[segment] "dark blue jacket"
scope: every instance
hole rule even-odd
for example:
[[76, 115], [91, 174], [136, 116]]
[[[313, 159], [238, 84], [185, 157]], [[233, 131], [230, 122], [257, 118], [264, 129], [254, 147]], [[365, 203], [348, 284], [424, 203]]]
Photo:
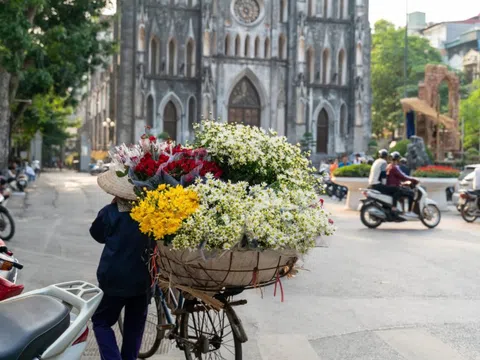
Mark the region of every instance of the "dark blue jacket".
[[111, 204], [104, 207], [100, 212], [90, 228], [90, 234], [96, 241], [105, 245], [97, 271], [97, 278], [99, 283], [99, 287], [107, 294], [111, 296], [129, 297], [141, 295], [147, 293], [150, 287], [150, 276], [147, 268], [150, 241], [148, 237], [140, 232], [138, 223], [133, 220], [128, 212], [119, 212], [118, 208], [116, 204]]

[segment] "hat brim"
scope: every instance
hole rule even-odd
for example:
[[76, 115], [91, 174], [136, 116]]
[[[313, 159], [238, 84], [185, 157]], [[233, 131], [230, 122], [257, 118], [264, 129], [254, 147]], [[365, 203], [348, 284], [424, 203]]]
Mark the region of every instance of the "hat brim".
[[134, 186], [128, 180], [128, 176], [118, 177], [114, 170], [108, 170], [98, 176], [97, 181], [98, 185], [107, 193], [114, 196], [127, 200], [137, 200], [134, 190]]

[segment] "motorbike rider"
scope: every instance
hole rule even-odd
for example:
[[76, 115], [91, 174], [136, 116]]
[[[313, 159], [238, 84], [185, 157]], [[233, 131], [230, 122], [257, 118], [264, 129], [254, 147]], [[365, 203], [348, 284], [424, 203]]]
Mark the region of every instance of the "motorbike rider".
[[405, 187], [401, 186], [402, 182], [409, 181], [416, 185], [419, 182], [416, 179], [408, 176], [403, 173], [400, 168], [399, 165], [401, 158], [400, 153], [395, 151], [391, 155], [392, 162], [388, 165], [387, 170], [387, 185], [397, 188], [393, 196], [393, 200], [395, 204], [397, 203], [400, 198], [408, 198], [409, 206], [409, 211], [404, 215], [416, 217], [417, 215], [412, 212], [412, 207], [413, 203], [414, 195], [413, 191]]
[[478, 167], [474, 170], [473, 185], [473, 189], [474, 193], [478, 196], [477, 201], [477, 206], [479, 210], [480, 208], [480, 167]]
[[[373, 162], [370, 172], [369, 179], [369, 188], [380, 192], [386, 195], [393, 196], [397, 192], [397, 188], [393, 186], [386, 185], [387, 170], [387, 166], [388, 152], [386, 149], [381, 149], [378, 154], [378, 158]], [[398, 212], [396, 208], [397, 203], [394, 197], [393, 201], [392, 212]]]

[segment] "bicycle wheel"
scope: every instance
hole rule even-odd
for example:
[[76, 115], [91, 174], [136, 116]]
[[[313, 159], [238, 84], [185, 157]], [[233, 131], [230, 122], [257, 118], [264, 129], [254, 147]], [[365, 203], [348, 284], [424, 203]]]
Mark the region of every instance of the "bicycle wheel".
[[223, 309], [219, 311], [209, 309], [203, 302], [199, 302], [192, 308], [186, 307], [187, 312], [182, 315], [180, 327], [180, 336], [183, 341], [185, 357], [188, 360], [242, 360], [242, 347], [241, 342], [232, 328], [231, 319], [237, 319], [236, 315], [233, 309], [228, 305]]
[[[165, 330], [161, 330], [159, 326], [166, 323], [164, 311], [159, 297], [155, 296], [152, 300], [148, 308], [147, 318], [140, 351], [138, 357], [141, 359], [152, 357], [158, 349], [165, 334]], [[123, 337], [124, 322], [123, 320], [124, 312], [122, 311], [118, 320], [119, 329]]]
[[15, 224], [11, 215], [8, 210], [4, 206], [0, 205], [0, 238], [5, 241], [7, 241], [11, 239], [14, 235], [15, 231]]

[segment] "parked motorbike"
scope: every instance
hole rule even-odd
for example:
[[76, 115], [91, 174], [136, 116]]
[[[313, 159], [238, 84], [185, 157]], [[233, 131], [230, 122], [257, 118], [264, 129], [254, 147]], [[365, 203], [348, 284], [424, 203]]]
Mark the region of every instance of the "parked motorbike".
[[[19, 295], [24, 288], [0, 276], [0, 335], [0, 359], [53, 360], [80, 360], [86, 347], [89, 331], [87, 323], [99, 305], [104, 293], [97, 287], [84, 281], [73, 281], [53, 285]], [[11, 266], [20, 270], [21, 266], [3, 244], [4, 253], [0, 253], [0, 268]], [[4, 289], [15, 289], [8, 292]]]
[[462, 217], [466, 222], [471, 223], [475, 221], [480, 216], [479, 199], [479, 194], [473, 191], [465, 190], [460, 193], [459, 205], [461, 208], [461, 213]]
[[[9, 211], [6, 207], [6, 204], [10, 195], [9, 189], [4, 189], [6, 190], [0, 191], [0, 238], [6, 241], [10, 240], [14, 236], [15, 230], [15, 224], [12, 216]], [[4, 197], [7, 196], [7, 198]]]
[[97, 162], [90, 170], [90, 174], [93, 176], [98, 175], [109, 170], [110, 166], [110, 164], [105, 164], [102, 162]]
[[25, 172], [25, 170], [18, 170], [16, 178], [16, 186], [19, 192], [24, 192], [28, 185], [28, 177]]
[[[427, 228], [434, 228], [440, 223], [441, 217], [441, 213], [435, 201], [429, 199], [426, 190], [418, 185], [407, 184], [414, 190], [414, 198], [413, 211], [418, 217], [408, 217], [401, 213], [392, 212], [393, 201], [392, 197], [381, 193], [375, 190], [369, 189], [364, 190], [363, 193], [366, 198], [361, 200], [360, 217], [363, 224], [369, 228], [376, 228], [385, 222], [421, 221]], [[404, 204], [399, 205], [406, 208]]]

